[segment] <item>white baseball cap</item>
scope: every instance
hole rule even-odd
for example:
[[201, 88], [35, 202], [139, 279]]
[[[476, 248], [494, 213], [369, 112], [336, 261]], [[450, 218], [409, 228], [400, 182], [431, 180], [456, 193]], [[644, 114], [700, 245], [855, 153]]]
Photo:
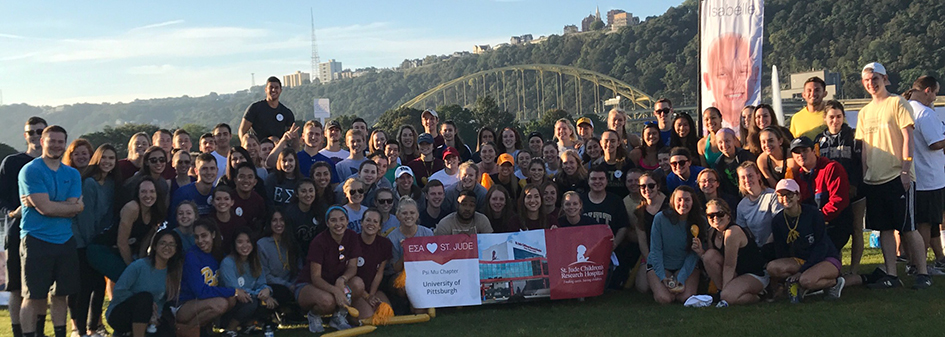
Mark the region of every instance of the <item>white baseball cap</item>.
[[887, 75], [887, 72], [885, 67], [881, 64], [877, 62], [873, 62], [864, 66], [862, 72], [869, 70], [875, 73], [883, 75]]
[[407, 174], [414, 178], [415, 176], [411, 168], [405, 165], [402, 166], [399, 166], [395, 171], [395, 175], [394, 173], [395, 178], [398, 178], [404, 174]]

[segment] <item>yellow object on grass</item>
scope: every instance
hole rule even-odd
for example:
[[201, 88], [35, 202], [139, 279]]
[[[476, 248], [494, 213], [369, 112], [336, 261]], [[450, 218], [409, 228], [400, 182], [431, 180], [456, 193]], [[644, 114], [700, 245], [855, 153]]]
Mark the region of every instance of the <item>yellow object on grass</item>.
[[378, 328], [375, 326], [366, 325], [366, 326], [355, 327], [349, 329], [332, 332], [321, 335], [323, 337], [345, 337], [356, 336], [366, 334], [374, 331]]
[[389, 321], [394, 315], [394, 313], [391, 306], [385, 302], [381, 302], [375, 312], [372, 318], [372, 325], [386, 325]]

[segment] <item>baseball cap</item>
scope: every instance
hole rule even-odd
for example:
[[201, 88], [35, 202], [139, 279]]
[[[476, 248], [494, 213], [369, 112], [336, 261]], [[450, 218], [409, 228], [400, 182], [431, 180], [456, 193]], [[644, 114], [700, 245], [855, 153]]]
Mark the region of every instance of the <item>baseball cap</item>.
[[334, 120], [332, 120], [326, 123], [326, 129], [336, 128], [341, 129], [342, 129], [340, 123]]
[[534, 137], [537, 137], [543, 139], [542, 135], [538, 132], [537, 131], [535, 132], [531, 132], [526, 139], [530, 139]]
[[814, 148], [814, 144], [812, 140], [806, 136], [801, 136], [791, 141], [790, 146], [790, 151], [793, 152], [797, 149], [804, 148]]
[[578, 119], [576, 125], [580, 126], [582, 124], [588, 124], [593, 128], [594, 126], [593, 121], [590, 119], [586, 117], [582, 117]]
[[877, 73], [883, 75], [887, 75], [887, 71], [883, 65], [877, 62], [873, 62], [864, 66], [862, 72], [864, 72], [870, 69], [873, 73]]
[[399, 166], [395, 171], [395, 175], [394, 173], [395, 178], [400, 178], [403, 174], [407, 174], [413, 177], [415, 176], [411, 168], [405, 165], [403, 166]]
[[432, 109], [425, 109], [421, 114], [421, 118], [424, 114], [428, 113], [432, 115], [433, 117], [438, 118], [438, 115], [436, 111]]
[[427, 133], [423, 133], [418, 136], [417, 142], [418, 144], [423, 143], [434, 143], [434, 138], [431, 134]]
[[778, 183], [775, 190], [778, 191], [785, 190], [796, 193], [799, 193], [799, 186], [794, 179], [783, 179], [778, 182]]
[[498, 156], [497, 163], [497, 165], [501, 165], [505, 163], [509, 163], [513, 165], [514, 167], [514, 159], [511, 154], [505, 153], [503, 153]]
[[459, 156], [459, 152], [456, 148], [452, 147], [446, 147], [442, 153], [442, 157], [445, 161], [448, 156], [452, 155]]

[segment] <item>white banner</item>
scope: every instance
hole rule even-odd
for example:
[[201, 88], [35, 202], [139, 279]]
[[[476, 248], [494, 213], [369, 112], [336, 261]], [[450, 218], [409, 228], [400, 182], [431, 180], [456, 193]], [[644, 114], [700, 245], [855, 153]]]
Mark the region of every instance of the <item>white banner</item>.
[[729, 127], [738, 133], [742, 109], [747, 105], [756, 105], [760, 103], [762, 50], [763, 40], [763, 0], [702, 0], [701, 21], [701, 108], [716, 107], [722, 112], [722, 127]]

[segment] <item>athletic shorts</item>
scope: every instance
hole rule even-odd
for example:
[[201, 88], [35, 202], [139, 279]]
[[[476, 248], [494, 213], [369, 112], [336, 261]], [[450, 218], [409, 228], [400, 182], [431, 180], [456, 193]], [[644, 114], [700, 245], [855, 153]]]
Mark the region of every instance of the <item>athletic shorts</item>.
[[742, 275], [747, 275], [752, 277], [762, 283], [763, 287], [763, 288], [767, 288], [770, 282], [770, 277], [767, 271], [765, 269], [762, 276], [757, 275], [753, 273], [747, 273]]
[[76, 295], [80, 290], [79, 263], [75, 239], [71, 238], [63, 244], [50, 243], [28, 235], [20, 243], [20, 255], [22, 270], [22, 287], [21, 291], [23, 298], [34, 299], [45, 299], [51, 290], [54, 296]]
[[867, 200], [866, 209], [866, 228], [873, 230], [882, 231], [898, 230], [904, 232], [916, 230], [914, 219], [914, 182], [908, 191], [904, 190], [900, 179], [894, 179], [888, 182], [878, 185], [861, 184], [861, 190]]
[[299, 296], [302, 289], [306, 286], [311, 285], [314, 287], [311, 283], [301, 282], [295, 284], [295, 287], [294, 294], [296, 302], [299, 302]]
[[941, 189], [915, 192], [915, 207], [914, 212], [915, 218], [915, 222], [919, 224], [924, 224], [938, 225], [942, 223], [943, 217], [943, 207], [945, 207], [945, 188]]

